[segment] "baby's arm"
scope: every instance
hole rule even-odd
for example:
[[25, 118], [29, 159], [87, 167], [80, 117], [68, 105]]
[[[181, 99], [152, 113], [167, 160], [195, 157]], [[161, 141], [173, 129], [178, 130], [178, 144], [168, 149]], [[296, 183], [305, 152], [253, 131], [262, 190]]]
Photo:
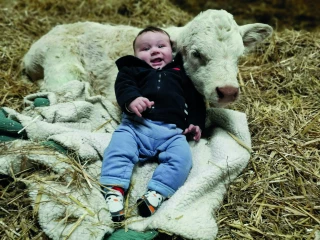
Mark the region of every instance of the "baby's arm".
[[123, 67], [119, 72], [115, 83], [115, 92], [117, 100], [117, 101], [123, 112], [129, 114], [134, 112], [129, 109], [129, 104], [133, 101], [139, 97], [143, 97], [136, 83], [135, 74], [131, 69], [127, 67]]
[[130, 103], [128, 107], [128, 110], [136, 114], [137, 116], [142, 117], [141, 113], [147, 109], [147, 108], [151, 108], [154, 104], [154, 102], [152, 101], [148, 101], [150, 100], [144, 97], [138, 97]]

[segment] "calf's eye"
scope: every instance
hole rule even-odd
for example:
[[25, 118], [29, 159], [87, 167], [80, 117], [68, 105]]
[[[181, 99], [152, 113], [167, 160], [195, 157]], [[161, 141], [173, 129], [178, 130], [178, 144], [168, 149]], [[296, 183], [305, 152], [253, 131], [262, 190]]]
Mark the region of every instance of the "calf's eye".
[[201, 56], [200, 53], [196, 50], [192, 52], [192, 56], [196, 58], [199, 58], [200, 60]]

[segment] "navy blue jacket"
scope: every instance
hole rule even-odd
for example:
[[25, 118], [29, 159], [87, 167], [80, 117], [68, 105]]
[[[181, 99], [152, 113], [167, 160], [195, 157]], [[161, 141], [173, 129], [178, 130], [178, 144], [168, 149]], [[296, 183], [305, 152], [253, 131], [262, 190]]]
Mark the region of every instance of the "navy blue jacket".
[[154, 101], [154, 106], [150, 109], [148, 109], [142, 113], [142, 117], [152, 120], [175, 124], [183, 130], [191, 124], [198, 125], [204, 131], [206, 112], [205, 103], [203, 98], [195, 88], [192, 82], [186, 74], [183, 68], [181, 55], [177, 55], [173, 62], [170, 63], [161, 69], [155, 69], [145, 62], [132, 55], [128, 55], [120, 58], [116, 62], [119, 72], [115, 84], [115, 90], [117, 101], [123, 112], [130, 115], [126, 108], [134, 99], [141, 96], [147, 98], [151, 101]]

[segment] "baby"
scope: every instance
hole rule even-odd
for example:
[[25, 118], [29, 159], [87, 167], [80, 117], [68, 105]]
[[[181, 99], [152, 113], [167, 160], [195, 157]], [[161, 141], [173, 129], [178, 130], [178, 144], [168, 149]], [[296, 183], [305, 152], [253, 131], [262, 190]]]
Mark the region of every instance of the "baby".
[[148, 184], [146, 193], [138, 201], [138, 213], [143, 217], [151, 216], [159, 208], [163, 201], [169, 198], [184, 184], [192, 166], [192, 157], [187, 138], [191, 137], [198, 142], [201, 136], [201, 131], [204, 127], [206, 110], [203, 98], [196, 90], [193, 84], [184, 71], [182, 58], [179, 53], [173, 60], [172, 45], [169, 34], [160, 28], [148, 27], [139, 32], [133, 43], [134, 56], [125, 56], [115, 61], [119, 70], [115, 84], [115, 90], [117, 101], [123, 111], [122, 122], [113, 134], [109, 145], [104, 153], [100, 181], [102, 185], [106, 186], [106, 201], [113, 221], [118, 222], [124, 220], [123, 198], [129, 187], [134, 165], [139, 162], [143, 162], [152, 159], [157, 159], [159, 164]]

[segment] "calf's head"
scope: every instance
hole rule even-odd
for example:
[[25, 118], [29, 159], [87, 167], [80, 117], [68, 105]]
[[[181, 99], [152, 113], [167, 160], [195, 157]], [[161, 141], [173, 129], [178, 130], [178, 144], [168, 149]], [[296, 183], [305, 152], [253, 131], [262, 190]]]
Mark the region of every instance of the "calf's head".
[[234, 20], [232, 15], [223, 10], [208, 10], [201, 13], [184, 27], [176, 42], [177, 46], [177, 51], [181, 52], [184, 62], [184, 66], [189, 77], [190, 77], [198, 91], [203, 95], [210, 105], [217, 107], [223, 107], [236, 100], [239, 94], [239, 85], [237, 79], [238, 67], [237, 65], [239, 57], [254, 47], [255, 45], [271, 35], [272, 29], [269, 25], [257, 23], [238, 26]]

